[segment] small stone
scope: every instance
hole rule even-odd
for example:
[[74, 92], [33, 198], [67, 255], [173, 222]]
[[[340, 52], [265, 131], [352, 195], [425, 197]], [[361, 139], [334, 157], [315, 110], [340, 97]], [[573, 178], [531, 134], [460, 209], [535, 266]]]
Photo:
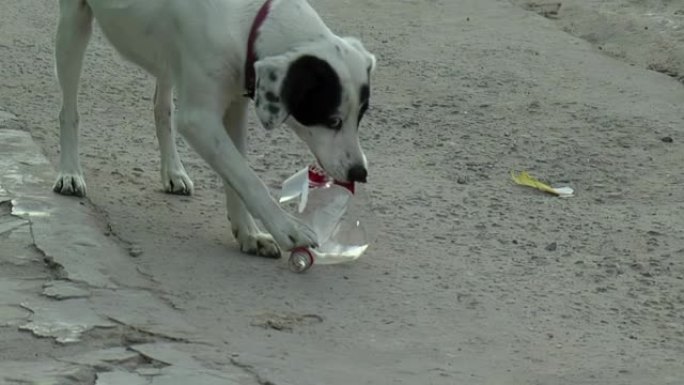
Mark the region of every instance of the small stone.
[[137, 257], [141, 255], [143, 251], [142, 250], [139, 246], [132, 246], [129, 250], [129, 255], [132, 257]]
[[666, 136], [661, 138], [661, 141], [665, 143], [673, 143], [673, 138], [670, 136]]
[[557, 250], [557, 242], [553, 242], [551, 243], [544, 248], [548, 251], [553, 251]]
[[458, 176], [457, 181], [458, 184], [467, 184], [468, 182], [468, 178], [464, 176]]

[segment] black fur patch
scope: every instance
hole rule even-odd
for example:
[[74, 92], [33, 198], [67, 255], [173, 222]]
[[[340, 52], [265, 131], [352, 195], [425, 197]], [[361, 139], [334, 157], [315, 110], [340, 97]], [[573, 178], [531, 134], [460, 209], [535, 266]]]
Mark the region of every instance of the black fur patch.
[[280, 107], [274, 104], [269, 104], [268, 107], [267, 107], [270, 113], [276, 115], [274, 114], [278, 114], [280, 111]]
[[367, 85], [363, 85], [360, 90], [360, 96], [359, 100], [360, 104], [360, 108], [357, 125], [360, 124], [361, 121], [363, 117], [369, 106], [370, 91], [370, 87], [367, 83]]
[[369, 101], [370, 95], [370, 87], [367, 83], [366, 85], [363, 85], [360, 90], [360, 103], [362, 104]]
[[265, 93], [265, 96], [266, 100], [270, 102], [279, 102], [280, 100], [273, 92], [269, 91]]
[[281, 97], [289, 113], [300, 123], [307, 126], [318, 125], [326, 125], [338, 111], [341, 100], [342, 89], [339, 77], [328, 62], [313, 56], [305, 55], [293, 61], [288, 70], [281, 89]]

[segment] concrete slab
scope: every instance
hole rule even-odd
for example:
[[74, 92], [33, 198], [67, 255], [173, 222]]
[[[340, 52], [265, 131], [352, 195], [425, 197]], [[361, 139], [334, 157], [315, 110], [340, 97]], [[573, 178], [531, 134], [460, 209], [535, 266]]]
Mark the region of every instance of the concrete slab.
[[[12, 215], [30, 221], [35, 245], [53, 262], [62, 266], [69, 280], [84, 282], [93, 287], [108, 288], [116, 288], [120, 285], [115, 282], [138, 287], [147, 285], [147, 281], [142, 278], [130, 261], [127, 253], [102, 231], [102, 223], [86, 200], [61, 196], [52, 192], [51, 187], [56, 172], [27, 132], [16, 130], [0, 130], [0, 167], [3, 171], [0, 175], [0, 185], [2, 196], [11, 197]], [[20, 218], [16, 221], [5, 224], [0, 230], [13, 228], [21, 225]]]

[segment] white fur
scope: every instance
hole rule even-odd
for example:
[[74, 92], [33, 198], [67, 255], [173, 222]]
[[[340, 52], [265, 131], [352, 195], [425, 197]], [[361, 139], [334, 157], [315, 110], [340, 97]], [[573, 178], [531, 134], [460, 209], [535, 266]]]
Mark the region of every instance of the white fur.
[[[224, 180], [228, 212], [234, 233], [243, 251], [274, 257], [279, 255], [278, 245], [284, 250], [315, 244], [315, 235], [309, 228], [282, 210], [259, 178], [248, 166], [243, 156], [246, 148], [246, 117], [247, 99], [243, 98], [246, 46], [251, 24], [263, 0], [60, 0], [60, 17], [56, 41], [57, 72], [63, 95], [60, 117], [61, 147], [59, 174], [54, 190], [63, 194], [85, 196], [86, 188], [78, 156], [78, 115], [76, 98], [83, 56], [91, 33], [92, 19], [96, 19], [110, 42], [124, 57], [142, 67], [157, 79], [154, 108], [156, 129], [160, 148], [162, 181], [165, 191], [189, 195], [194, 187], [178, 156], [174, 138], [176, 127], [186, 140]], [[326, 60], [340, 76], [343, 89], [343, 101], [339, 112], [345, 126], [338, 132], [318, 127], [306, 127], [286, 116], [267, 116], [257, 111], [263, 125], [269, 129], [285, 122], [306, 142], [323, 167], [336, 179], [346, 180], [348, 168], [355, 164], [366, 164], [366, 158], [359, 144], [357, 131], [358, 87], [368, 81], [368, 70], [376, 61], [356, 39], [336, 37], [305, 0], [274, 0], [268, 17], [262, 26], [256, 48], [261, 60], [256, 64], [257, 74], [266, 67], [286, 73], [288, 63], [299, 54], [310, 54]], [[272, 236], [260, 232], [252, 216], [259, 218]], [[172, 96], [175, 88], [180, 107], [175, 117]], [[342, 48], [343, 54], [336, 53], [336, 45]]]

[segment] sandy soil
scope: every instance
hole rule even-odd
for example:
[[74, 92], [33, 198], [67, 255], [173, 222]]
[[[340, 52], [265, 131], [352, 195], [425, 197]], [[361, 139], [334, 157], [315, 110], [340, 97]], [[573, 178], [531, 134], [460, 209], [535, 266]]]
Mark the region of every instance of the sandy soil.
[[[350, 266], [321, 267], [304, 276], [289, 273], [281, 263], [240, 255], [229, 233], [219, 179], [181, 142], [183, 160], [196, 185], [195, 197], [166, 196], [160, 190], [158, 156], [151, 111], [152, 79], [117, 56], [98, 31], [88, 50], [81, 89], [82, 155], [90, 196], [117, 236], [143, 253], [130, 262], [150, 276], [168, 301], [191, 323], [205, 330], [213, 349], [238, 358], [276, 384], [679, 384], [684, 373], [684, 173], [680, 172], [684, 157], [684, 88], [675, 78], [647, 69], [656, 62], [684, 73], [673, 58], [671, 47], [681, 49], [681, 17], [673, 0], [656, 9], [631, 0], [568, 1], [554, 20], [501, 0], [314, 0], [314, 5], [336, 32], [360, 36], [379, 59], [371, 107], [362, 135], [371, 164], [369, 191], [373, 198], [368, 220], [375, 224], [376, 240], [365, 258]], [[57, 4], [47, 0], [3, 0], [0, 27], [0, 104], [26, 122], [50, 159], [57, 161], [58, 90], [53, 73], [52, 47]], [[285, 129], [267, 134], [252, 121], [250, 163], [273, 188], [307, 159], [303, 146]], [[510, 170], [522, 168], [547, 181], [571, 185], [578, 192], [575, 198], [562, 200], [511, 184]], [[657, 34], [665, 46], [645, 44], [656, 38], [651, 29], [636, 28], [627, 35], [619, 22], [606, 25], [604, 15], [612, 12], [640, 27], [657, 25], [670, 32]], [[95, 334], [83, 344], [99, 344]], [[644, 15], [657, 11], [664, 19]], [[45, 345], [35, 342], [36, 355]]]

